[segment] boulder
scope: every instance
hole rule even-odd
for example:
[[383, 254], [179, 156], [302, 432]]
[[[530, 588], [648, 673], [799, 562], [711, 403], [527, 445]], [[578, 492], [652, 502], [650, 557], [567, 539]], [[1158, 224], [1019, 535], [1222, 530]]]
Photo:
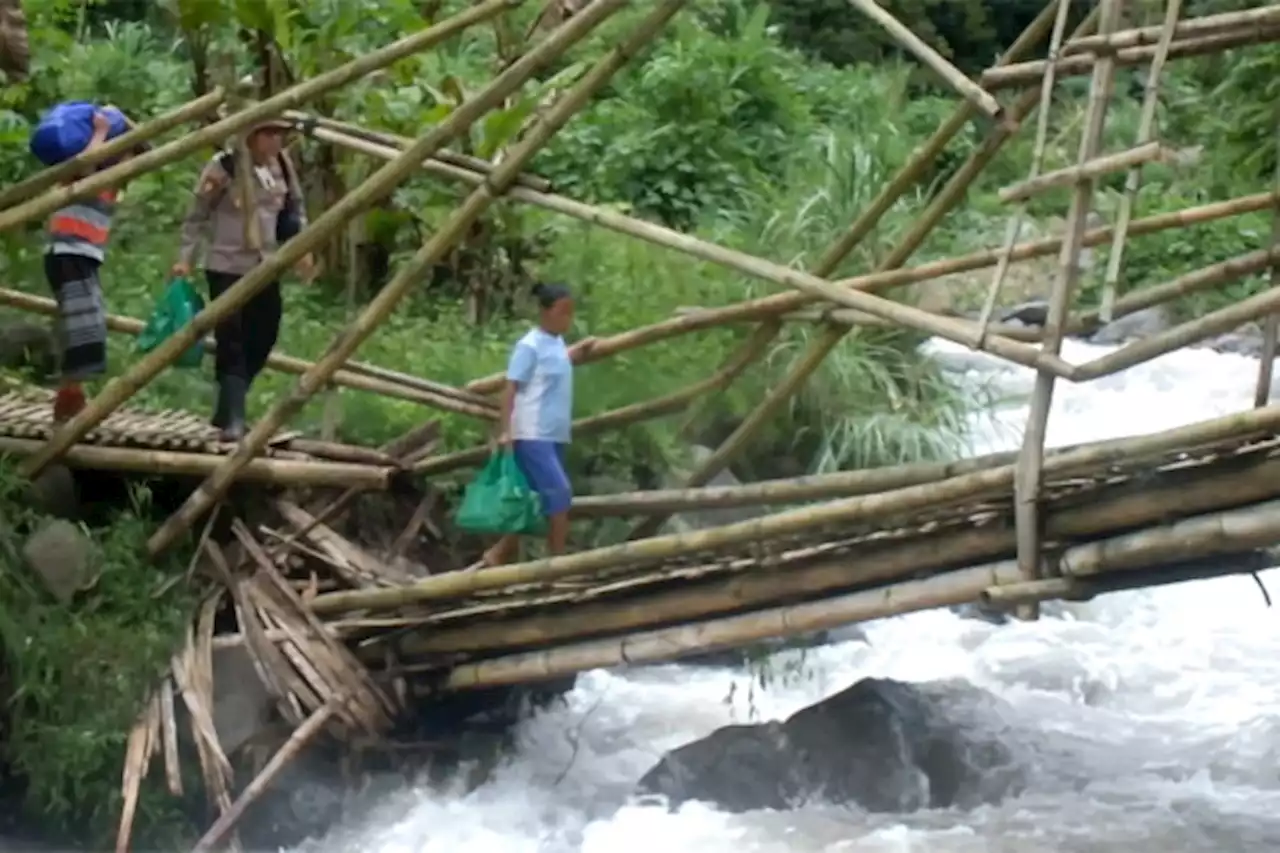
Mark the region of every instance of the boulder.
[[1140, 310], [1117, 319], [1103, 326], [1088, 339], [1090, 343], [1105, 345], [1117, 345], [1130, 341], [1150, 337], [1165, 331], [1172, 327], [1175, 321], [1169, 307], [1162, 305], [1158, 305], [1150, 308]]
[[91, 587], [97, 581], [98, 561], [94, 543], [78, 526], [64, 519], [53, 519], [40, 526], [26, 541], [22, 550], [24, 561], [40, 578], [48, 590], [62, 603], [69, 603], [78, 591]]
[[1033, 327], [1042, 327], [1046, 321], [1048, 310], [1048, 301], [1043, 299], [1035, 299], [1005, 309], [999, 316], [1000, 323]]
[[883, 812], [900, 812], [926, 808], [970, 808], [999, 800], [1023, 787], [1026, 775], [1013, 747], [1004, 742], [1003, 703], [990, 694], [959, 681], [910, 684], [881, 679], [865, 679], [781, 722], [727, 726], [669, 753], [639, 781], [637, 794], [665, 796], [672, 807], [691, 800], [707, 801], [731, 812], [791, 808], [813, 798]]

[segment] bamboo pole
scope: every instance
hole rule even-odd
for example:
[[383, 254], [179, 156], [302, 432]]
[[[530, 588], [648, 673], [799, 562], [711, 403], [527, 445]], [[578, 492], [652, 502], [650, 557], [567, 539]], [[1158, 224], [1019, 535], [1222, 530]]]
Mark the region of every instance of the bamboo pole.
[[1093, 180], [1108, 174], [1158, 160], [1165, 156], [1165, 149], [1157, 142], [1149, 142], [1121, 152], [1099, 156], [1079, 164], [1039, 175], [1022, 182], [1000, 189], [999, 194], [1001, 201], [1008, 202], [1024, 200], [1049, 189], [1072, 185], [1083, 180]]
[[[720, 574], [713, 579], [663, 587], [656, 581], [651, 592], [633, 589], [626, 597], [562, 604], [554, 610], [528, 611], [497, 620], [487, 616], [459, 623], [424, 626], [397, 639], [396, 649], [405, 659], [461, 654], [492, 654], [500, 650], [536, 647], [610, 634], [648, 629], [670, 624], [858, 590], [989, 561], [1010, 559], [1016, 548], [1016, 535], [1007, 525], [989, 524], [878, 542], [871, 540], [842, 555], [824, 557], [805, 564], [791, 563]], [[1196, 480], [1157, 481], [1151, 488], [1102, 494], [1085, 506], [1052, 506], [1045, 519], [1045, 539], [1070, 542], [1115, 535], [1116, 531], [1165, 522], [1172, 517], [1220, 512], [1252, 500], [1271, 500], [1280, 494], [1280, 460], [1270, 459], [1240, 472], [1216, 470]], [[373, 645], [366, 652], [371, 663], [383, 650]]]
[[[847, 334], [848, 327], [828, 325], [795, 360], [787, 374], [776, 384], [734, 430], [687, 478], [686, 487], [704, 485], [729, 466], [746, 448], [754, 437], [804, 385]], [[1033, 92], [1030, 98], [1024, 95], [1007, 110], [1004, 121], [992, 129], [920, 215], [892, 252], [877, 265], [877, 271], [888, 271], [903, 266], [946, 215], [963, 199], [969, 188], [1036, 105], [1037, 99]], [[983, 350], [1023, 365], [1049, 370], [1064, 377], [1071, 375], [1072, 367], [1056, 355], [998, 336], [984, 334], [980, 326], [970, 321], [962, 324], [966, 334], [962, 337], [941, 336], [969, 347]], [[818, 296], [854, 309], [866, 310], [859, 300], [849, 300], [848, 294], [856, 292], [827, 282], [806, 281], [802, 287], [793, 275], [791, 285], [807, 295]], [[636, 539], [655, 534], [666, 520], [664, 516], [654, 516], [638, 522], [629, 533], [629, 538]], [[896, 314], [868, 310], [873, 315], [932, 334], [938, 325], [904, 322], [911, 315], [901, 311]], [[1075, 33], [1083, 32], [1094, 21], [1092, 15], [1079, 25]], [[950, 331], [957, 327], [947, 324], [941, 327]], [[931, 318], [938, 316], [910, 309]]]
[[[1054, 24], [1050, 39], [1048, 58], [1042, 83], [1037, 118], [1037, 127], [1028, 180], [1034, 180], [1039, 174], [1042, 167], [1048, 133], [1049, 111], [1051, 107], [1056, 64], [1065, 33], [1070, 10], [1070, 0], [1058, 0]], [[990, 328], [992, 317], [999, 299], [1010, 263], [1011, 254], [1021, 232], [1027, 205], [1023, 202], [1015, 210], [1008, 221], [1004, 245], [979, 316], [979, 340], [984, 342]]]
[[[1017, 536], [1017, 560], [1025, 580], [1037, 580], [1041, 565], [1041, 527], [1040, 506], [1045, 438], [1056, 376], [1041, 370], [1037, 375], [1024, 433], [1015, 486], [1015, 517]], [[1050, 294], [1043, 331], [1042, 348], [1055, 355], [1060, 352], [1072, 298], [1079, 282], [1080, 270], [1079, 260], [1094, 194], [1094, 180], [1082, 174], [1072, 198], [1060, 262], [1061, 268]], [[1097, 157], [1101, 147], [1113, 87], [1115, 64], [1103, 56], [1095, 66], [1078, 158], [1081, 165]], [[1101, 0], [1099, 30], [1103, 34], [1115, 31], [1123, 11], [1123, 0]], [[1030, 619], [1038, 618], [1038, 608], [1033, 605], [1019, 610], [1019, 616]]]
[[[422, 137], [402, 157], [384, 166], [240, 279], [216, 299], [212, 300], [193, 320], [133, 365], [129, 371], [109, 383], [79, 414], [65, 423], [51, 436], [44, 451], [25, 460], [20, 472], [33, 477], [168, 366], [196, 341], [282, 273], [326, 241], [350, 219], [395, 188], [422, 158], [467, 130], [476, 120], [534, 73], [546, 52], [541, 44], [504, 71], [489, 87], [465, 102]], [[516, 0], [490, 0], [469, 10], [475, 12], [494, 6], [504, 6]], [[598, 18], [583, 12], [589, 22]], [[448, 21], [432, 29], [445, 28]], [[252, 109], [236, 115], [253, 114]]]
[[[412, 139], [395, 134], [375, 130], [355, 124], [293, 110], [284, 112], [284, 118], [295, 123], [299, 131], [312, 136], [315, 129], [319, 128], [367, 141], [382, 147], [403, 150], [412, 143]], [[438, 163], [485, 175], [492, 171], [495, 165], [484, 159], [445, 149], [438, 152], [426, 161], [430, 163]], [[544, 178], [526, 173], [519, 176], [516, 181], [517, 185], [544, 192], [552, 192], [552, 183]]]
[[[1280, 25], [1280, 5], [1267, 5], [1248, 9], [1185, 19], [1176, 23], [1173, 34], [1176, 39], [1180, 39], [1215, 34], [1228, 30], [1237, 30], [1270, 25]], [[1124, 48], [1158, 44], [1167, 28], [1162, 24], [1118, 31], [1112, 34], [1088, 36], [1077, 39], [1064, 48], [1066, 54], [1112, 51]]]
[[1089, 543], [1067, 550], [1059, 561], [1062, 574], [1069, 577], [1091, 577], [1106, 573], [1142, 569], [1155, 563], [1181, 561], [1228, 552], [1270, 547], [1280, 542], [1280, 501], [1274, 500], [1229, 511], [1178, 519], [1156, 527], [1141, 530], [1111, 539]]
[[[1183, 59], [1213, 54], [1240, 47], [1269, 43], [1280, 40], [1280, 27], [1270, 25], [1209, 35], [1173, 42], [1169, 49], [1167, 59]], [[1025, 86], [1039, 79], [1043, 71], [1044, 61], [1032, 61], [984, 71], [978, 81], [987, 92]], [[1121, 49], [1099, 57], [1109, 59], [1121, 67], [1130, 67], [1149, 63], [1157, 51], [1155, 46], [1140, 46]], [[1091, 72], [1094, 61], [1092, 54], [1078, 54], [1060, 59], [1058, 73], [1063, 76], [1080, 76]]]
[[[674, 317], [602, 339], [582, 358], [581, 364], [596, 361], [643, 346], [694, 332], [729, 324], [761, 320], [801, 308], [815, 301], [800, 293], [781, 293]], [[998, 247], [960, 256], [933, 261], [913, 267], [875, 272], [839, 280], [839, 286], [875, 292], [996, 266], [1003, 251]], [[1142, 218], [1131, 223], [1130, 236], [1140, 236], [1201, 224], [1272, 208], [1278, 195], [1269, 191]], [[1013, 263], [1048, 256], [1061, 251], [1062, 237], [1050, 237], [1018, 244], [1010, 254]], [[474, 393], [489, 394], [501, 389], [505, 374], [495, 373], [469, 382], [464, 388]], [[1113, 229], [1104, 227], [1086, 232], [1084, 246], [1102, 245], [1110, 238]]]
[[522, 4], [526, 0], [485, 0], [441, 22], [296, 85], [253, 106], [198, 130], [185, 137], [21, 204], [0, 212], [0, 233], [37, 218], [44, 216], [73, 201], [90, 197], [171, 163], [279, 114], [282, 110], [293, 108], [402, 59], [431, 48], [471, 26], [488, 20]]
[[[401, 589], [322, 594], [312, 601], [312, 609], [319, 614], [351, 610], [396, 608], [420, 602], [464, 597], [483, 591], [530, 583], [545, 582], [631, 563], [659, 561], [719, 548], [744, 545], [827, 526], [907, 514], [926, 508], [949, 506], [986, 495], [1005, 493], [1013, 486], [1016, 465], [1003, 465], [958, 477], [786, 511], [710, 529], [659, 536], [526, 563], [435, 576]], [[1271, 406], [1159, 433], [1092, 445], [1045, 459], [1044, 476], [1067, 476], [1123, 463], [1131, 464], [1189, 447], [1280, 429], [1280, 406]]]
[[1083, 382], [1114, 374], [1205, 339], [1228, 332], [1269, 313], [1280, 310], [1280, 289], [1270, 290], [1147, 338], [1137, 340], [1077, 368], [1076, 381]]
[[[1280, 247], [1252, 251], [1184, 274], [1168, 282], [1131, 291], [1117, 300], [1113, 308], [1113, 318], [1118, 318], [1195, 293], [1223, 286], [1263, 271], [1280, 259]], [[1098, 328], [1102, 323], [1099, 309], [1093, 309], [1081, 313], [1070, 319], [1068, 327], [1072, 333], [1085, 332]]]
[[[1134, 162], [1128, 172], [1115, 226], [1102, 288], [1100, 314], [1103, 322], [1112, 322], [1114, 303], [1117, 296], [1119, 275], [1126, 246], [1127, 233], [1138, 191], [1141, 184], [1141, 162]], [[1155, 144], [1154, 140], [1156, 112], [1159, 105], [1160, 79], [1176, 31], [1181, 9], [1181, 0], [1167, 0], [1163, 30], [1148, 71], [1136, 143], [1143, 148]]]
[[[386, 490], [395, 468], [360, 463], [261, 458], [253, 461], [244, 474], [244, 480], [270, 485], [303, 488], [350, 486], [362, 490]], [[66, 464], [73, 468], [127, 472], [157, 476], [206, 476], [214, 471], [224, 458], [219, 455], [139, 448], [107, 447], [80, 444], [73, 446], [64, 457]], [[39, 451], [44, 442], [33, 439], [0, 436], [0, 453], [29, 456]]]
[[1087, 578], [1053, 577], [1037, 581], [1008, 584], [989, 588], [981, 594], [980, 601], [988, 607], [1000, 608], [1057, 599], [1076, 601], [1087, 601], [1102, 595], [1140, 589], [1146, 590], [1168, 585], [1248, 573], [1254, 570], [1228, 558], [1224, 563], [1211, 565], [1190, 563], [1151, 568]]
[[[152, 556], [163, 551], [229, 488], [236, 474], [307, 401], [386, 318], [406, 294], [508, 187], [526, 163], [640, 50], [657, 35], [688, 0], [665, 0], [548, 109], [495, 169], [486, 184], [476, 189], [449, 219], [363, 310], [360, 316], [335, 341], [314, 368], [301, 378], [293, 390], [266, 413], [228, 458], [148, 540], [148, 549]], [[627, 4], [625, 0], [596, 0], [520, 58], [485, 91], [504, 97], [595, 29], [597, 25]], [[400, 170], [392, 178], [396, 182], [426, 156], [420, 143], [404, 155]], [[465, 119], [468, 125], [494, 104], [481, 95], [473, 100], [478, 106]], [[452, 114], [467, 114], [467, 102]]]
[[84, 174], [100, 164], [125, 154], [174, 128], [213, 112], [224, 102], [226, 96], [223, 88], [216, 88], [211, 92], [129, 130], [97, 149], [79, 154], [67, 161], [41, 171], [35, 175], [0, 191], [0, 211], [20, 202], [25, 201], [54, 186]]
[[[1277, 354], [1277, 346], [1280, 341], [1280, 315], [1274, 312], [1267, 315], [1264, 320], [1262, 346], [1259, 355], [1259, 368], [1254, 405], [1259, 408], [1268, 404], [1270, 398], [1275, 359]], [[1280, 265], [1276, 258], [1280, 256], [1277, 251], [1280, 247], [1280, 204], [1276, 205], [1272, 215], [1271, 247], [1273, 255], [1270, 267], [1269, 288], [1274, 290], [1280, 287]], [[1276, 159], [1274, 183], [1280, 198], [1280, 107], [1277, 107], [1276, 119], [1275, 152]]]
[[[497, 420], [497, 410], [493, 403], [485, 398], [444, 385], [352, 361], [334, 376], [332, 384], [417, 403], [433, 408], [490, 420]], [[57, 317], [59, 313], [58, 305], [53, 299], [6, 288], [0, 288], [0, 304], [20, 310]], [[302, 374], [313, 366], [312, 362], [284, 354], [273, 353], [268, 356], [267, 367], [286, 373]], [[134, 318], [108, 314], [106, 320], [109, 331], [138, 336], [146, 325]], [[212, 356], [216, 350], [216, 342], [211, 336], [203, 340], [206, 355]]]
[[978, 111], [993, 120], [1004, 120], [1003, 110], [999, 102], [933, 49], [888, 12], [871, 0], [849, 0], [850, 4], [884, 29], [900, 47], [913, 54], [927, 67], [940, 77]]
[[218, 847], [233, 830], [246, 811], [269, 787], [278, 775], [314, 740], [323, 732], [324, 728], [335, 715], [345, 698], [333, 698], [316, 710], [295, 730], [262, 770], [236, 799], [228, 810], [222, 813], [196, 844], [191, 853], [208, 853]]

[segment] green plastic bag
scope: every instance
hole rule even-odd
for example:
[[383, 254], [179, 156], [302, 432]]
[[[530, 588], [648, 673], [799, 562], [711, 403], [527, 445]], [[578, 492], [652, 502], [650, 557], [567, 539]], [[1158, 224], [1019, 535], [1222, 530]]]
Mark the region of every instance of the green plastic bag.
[[[179, 277], [170, 281], [144, 329], [137, 339], [137, 349], [144, 354], [150, 352], [189, 323], [204, 307], [203, 298], [187, 278]], [[201, 365], [204, 353], [203, 341], [199, 340], [182, 354], [175, 363], [179, 368], [195, 368]]]
[[546, 520], [543, 514], [539, 495], [531, 489], [523, 473], [518, 466], [511, 451], [505, 450], [491, 456], [486, 465], [465, 490], [463, 500], [454, 520], [459, 527], [474, 533], [543, 535], [546, 530]]

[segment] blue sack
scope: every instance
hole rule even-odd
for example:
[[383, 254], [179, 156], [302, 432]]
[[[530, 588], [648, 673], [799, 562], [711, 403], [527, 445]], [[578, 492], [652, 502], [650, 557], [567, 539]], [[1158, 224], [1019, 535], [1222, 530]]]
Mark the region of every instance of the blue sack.
[[[93, 103], [81, 101], [71, 101], [58, 104], [44, 114], [30, 137], [29, 148], [32, 154], [46, 166], [53, 166], [71, 159], [85, 149], [93, 135], [93, 116], [99, 108]], [[107, 115], [109, 122], [108, 139], [112, 139], [128, 131], [128, 124], [123, 113], [114, 107], [106, 107], [101, 110]]]

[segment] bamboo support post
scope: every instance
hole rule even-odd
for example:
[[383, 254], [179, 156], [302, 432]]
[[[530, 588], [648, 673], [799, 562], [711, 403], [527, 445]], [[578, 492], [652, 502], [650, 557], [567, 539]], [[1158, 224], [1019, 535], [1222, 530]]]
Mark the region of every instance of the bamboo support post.
[[[1037, 118], [1037, 127], [1028, 180], [1034, 181], [1042, 168], [1048, 133], [1048, 122], [1054, 85], [1054, 71], [1064, 37], [1071, 6], [1069, 0], [1058, 0], [1053, 29], [1051, 33], [1047, 64], [1042, 82]], [[1026, 203], [1018, 206], [1009, 219], [1002, 251], [979, 316], [979, 342], [985, 342], [1010, 264], [1011, 253], [1020, 235], [1026, 212]]]
[[[579, 364], [585, 364], [654, 343], [702, 330], [737, 323], [758, 321], [799, 309], [814, 301], [802, 294], [792, 292], [773, 295], [682, 315], [601, 339]], [[910, 267], [869, 273], [836, 281], [839, 286], [875, 292], [997, 266], [1002, 250], [998, 247]], [[1269, 191], [1148, 216], [1132, 222], [1129, 236], [1143, 236], [1215, 221], [1271, 208], [1275, 205], [1276, 193]], [[1019, 262], [1049, 256], [1061, 251], [1062, 237], [1049, 237], [1018, 244], [1010, 254], [1011, 262]], [[479, 394], [490, 394], [501, 388], [504, 374], [496, 373], [468, 382], [466, 391]], [[1087, 231], [1084, 242], [1085, 247], [1101, 245], [1109, 240], [1113, 232], [1108, 226]]]
[[283, 110], [293, 108], [400, 60], [435, 46], [475, 24], [481, 23], [522, 4], [526, 0], [485, 0], [441, 22], [296, 85], [253, 106], [200, 129], [187, 136], [23, 203], [0, 212], [0, 232], [8, 231], [24, 223], [46, 215], [71, 202], [93, 196], [215, 144], [264, 120], [275, 117]]
[[1121, 152], [1099, 156], [1079, 164], [1039, 175], [1020, 183], [1003, 188], [999, 192], [1000, 199], [1005, 202], [1022, 201], [1049, 189], [1072, 185], [1084, 180], [1092, 180], [1110, 173], [1139, 166], [1163, 158], [1166, 154], [1159, 142], [1149, 142]]
[[[1025, 430], [1015, 486], [1015, 516], [1018, 544], [1016, 557], [1025, 580], [1037, 580], [1041, 564], [1041, 541], [1040, 494], [1046, 433], [1056, 376], [1046, 371], [1037, 373]], [[1041, 347], [1055, 355], [1060, 351], [1072, 298], [1079, 282], [1080, 270], [1079, 260], [1094, 193], [1094, 185], [1091, 177], [1083, 176], [1076, 185], [1069, 211], [1059, 273], [1049, 297]], [[1095, 66], [1078, 158], [1081, 165], [1097, 157], [1101, 145], [1114, 82], [1114, 63], [1103, 56]], [[1100, 0], [1099, 32], [1105, 34], [1115, 30], [1123, 10], [1123, 0]], [[1020, 617], [1033, 619], [1038, 617], [1038, 608], [1030, 606], [1019, 610]]]
[[1106, 355], [1076, 367], [1076, 381], [1084, 382], [1111, 375], [1214, 336], [1226, 333], [1269, 313], [1280, 311], [1280, 289], [1265, 291], [1253, 297], [1223, 308], [1150, 337], [1134, 341]]
[[[1119, 277], [1126, 246], [1127, 233], [1137, 195], [1141, 184], [1141, 162], [1134, 162], [1128, 172], [1117, 218], [1103, 281], [1099, 315], [1103, 322], [1112, 322], [1114, 303], [1117, 296]], [[1154, 146], [1155, 122], [1159, 101], [1161, 75], [1175, 34], [1181, 10], [1181, 0], [1167, 0], [1163, 29], [1147, 74], [1136, 144], [1141, 147]]]
[[[1213, 54], [1236, 48], [1280, 41], [1280, 26], [1268, 25], [1192, 38], [1173, 42], [1168, 51], [1167, 59], [1183, 59]], [[1032, 61], [984, 71], [979, 80], [985, 90], [992, 91], [1029, 85], [1040, 79], [1045, 61]], [[1120, 67], [1130, 67], [1149, 63], [1157, 51], [1155, 46], [1138, 46], [1119, 50], [1099, 56], [1113, 62]], [[1062, 76], [1080, 76], [1091, 73], [1095, 60], [1090, 53], [1064, 57], [1059, 61], [1058, 74]]]
[[[672, 661], [688, 656], [913, 612], [981, 600], [988, 592], [1019, 584], [1021, 572], [1017, 561], [1007, 560], [802, 603], [695, 621], [660, 629], [586, 641], [477, 661], [452, 668], [443, 684], [448, 691], [533, 682], [603, 667], [631, 666]], [[1280, 541], [1280, 500], [1256, 506], [1188, 518], [1173, 523], [1069, 548], [1060, 560], [1070, 576], [1055, 581], [1085, 579], [1084, 590], [1094, 585], [1126, 589], [1124, 572], [1147, 569], [1146, 585], [1159, 582], [1163, 573], [1176, 582], [1199, 576], [1220, 576], [1224, 570], [1210, 566], [1193, 572], [1177, 567], [1161, 570], [1159, 564], [1265, 546]], [[1071, 592], [1072, 583], [1049, 585]]]
[[[303, 375], [292, 392], [265, 414], [226, 461], [148, 540], [148, 550], [154, 556], [168, 547], [209, 507], [223, 496], [238, 471], [262, 448], [276, 430], [309, 399], [383, 321], [425, 272], [440, 259], [507, 188], [518, 173], [626, 62], [656, 36], [688, 0], [665, 0], [557, 101], [509, 152], [489, 177], [376, 296], [351, 326], [338, 337], [313, 370]], [[505, 70], [486, 90], [457, 108], [450, 116], [465, 128], [595, 29], [597, 25], [628, 4], [624, 0], [595, 0]], [[387, 190], [439, 146], [432, 137], [444, 137], [436, 130], [378, 173], [388, 172]]]
[[[333, 384], [353, 389], [404, 400], [437, 409], [489, 420], [496, 420], [497, 407], [485, 398], [449, 386], [358, 362], [350, 362], [332, 378]], [[0, 305], [57, 318], [59, 312], [56, 300], [6, 288], [0, 288]], [[273, 353], [268, 356], [267, 367], [286, 373], [303, 374], [313, 366], [313, 362], [280, 353]], [[134, 318], [108, 314], [106, 320], [109, 331], [137, 336], [144, 330], [146, 324]], [[212, 356], [216, 351], [216, 341], [211, 337], [205, 337], [204, 342], [206, 355]]]
[[913, 54], [926, 66], [939, 76], [977, 110], [992, 120], [1004, 119], [1002, 107], [994, 97], [972, 82], [967, 76], [930, 47], [913, 32], [872, 0], [849, 0], [850, 4], [883, 28], [900, 47]]
[[133, 128], [99, 148], [78, 155], [67, 161], [46, 169], [29, 178], [0, 191], [0, 211], [27, 200], [52, 187], [85, 174], [97, 166], [127, 153], [174, 128], [214, 112], [226, 98], [223, 88], [216, 88], [211, 92]]
[[[1259, 408], [1267, 405], [1270, 400], [1277, 346], [1280, 341], [1280, 312], [1267, 314], [1263, 322], [1263, 337], [1259, 360], [1259, 369], [1255, 395], [1254, 406]], [[1276, 262], [1280, 254], [1280, 214], [1280, 204], [1273, 210], [1272, 219], [1271, 246], [1273, 256], [1270, 267], [1269, 288], [1274, 290], [1280, 287], [1280, 262]], [[1276, 160], [1274, 181], [1278, 197], [1280, 199], [1280, 106], [1276, 114], [1275, 151]]]
[[[847, 327], [828, 325], [795, 360], [787, 374], [775, 385], [727, 438], [687, 478], [686, 487], [704, 485], [733, 463], [759, 431], [804, 385], [847, 334]], [[1006, 120], [993, 128], [939, 192], [891, 253], [877, 265], [877, 273], [902, 267], [945, 216], [962, 200], [969, 187], [1034, 108], [1037, 101], [1024, 95], [1005, 114]], [[998, 336], [984, 335], [977, 323], [965, 322], [965, 337], [940, 336], [972, 348], [977, 347], [1023, 365], [1041, 367], [1063, 376], [1070, 376], [1073, 367], [1052, 354], [1033, 347], [1036, 355], [1028, 362], [1027, 345]], [[797, 274], [788, 283], [805, 293], [860, 310], [867, 310], [858, 300], [849, 300], [848, 293], [856, 292], [824, 281], [804, 281], [805, 287], [799, 286]], [[635, 524], [628, 537], [636, 539], [656, 533], [667, 519], [662, 516], [653, 516]], [[906, 322], [899, 316], [868, 310], [872, 314], [933, 334], [938, 334], [928, 324]], [[1093, 19], [1091, 15], [1078, 26], [1077, 34], [1092, 26]]]
[[[138, 391], [211, 329], [308, 254], [329, 239], [353, 217], [399, 184], [416, 163], [454, 138], [524, 81], [536, 63], [527, 57], [542, 57], [536, 49], [506, 70], [491, 85], [461, 106], [417, 141], [403, 157], [390, 162], [282, 246], [210, 303], [189, 323], [133, 365], [129, 371], [109, 383], [79, 414], [62, 425], [50, 438], [44, 450], [24, 460], [21, 471], [25, 476], [35, 476]], [[485, 10], [489, 18], [516, 0], [489, 0], [468, 10], [474, 16]], [[434, 30], [452, 32], [461, 27], [448, 25], [466, 13], [420, 33], [418, 37]], [[278, 95], [225, 121], [253, 115], [256, 109], [278, 100]], [[337, 72], [329, 72], [289, 91], [298, 91]], [[365, 57], [381, 56], [388, 59], [384, 50]], [[348, 82], [341, 74], [336, 82]], [[437, 32], [437, 41], [445, 37]]]
[[336, 714], [343, 698], [334, 698], [315, 711], [298, 727], [233, 803], [214, 823], [199, 840], [191, 853], [208, 853], [218, 847], [233, 830], [246, 811], [269, 787], [278, 775], [314, 740], [323, 732], [324, 728]]
[[[1266, 26], [1280, 26], [1280, 5], [1267, 5], [1239, 11], [1235, 11], [1185, 19], [1176, 23], [1172, 34], [1175, 39], [1183, 40], [1188, 38], [1216, 34], [1230, 30], [1241, 30]], [[1123, 30], [1107, 35], [1086, 36], [1075, 40], [1064, 48], [1064, 54], [1114, 51], [1119, 49], [1158, 44], [1168, 29], [1162, 24]]]
[[[387, 490], [394, 468], [363, 463], [257, 458], [245, 469], [243, 477], [246, 481], [294, 488], [353, 487], [362, 490]], [[225, 459], [220, 455], [140, 448], [106, 447], [79, 444], [71, 447], [62, 459], [72, 468], [126, 472], [157, 476], [209, 476]], [[0, 436], [0, 453], [27, 457], [41, 450], [43, 442], [31, 439]]]
[[[312, 609], [319, 614], [352, 610], [397, 608], [419, 602], [464, 597], [478, 592], [526, 583], [550, 581], [631, 563], [666, 559], [732, 545], [737, 546], [834, 524], [843, 524], [943, 506], [1012, 488], [1017, 466], [1004, 465], [948, 479], [781, 512], [746, 521], [687, 533], [669, 534], [526, 563], [434, 576], [399, 590], [378, 590], [324, 594], [312, 600]], [[1089, 445], [1045, 458], [1044, 476], [1065, 476], [1117, 463], [1148, 459], [1189, 447], [1280, 430], [1280, 406], [1270, 406], [1163, 432]]]

